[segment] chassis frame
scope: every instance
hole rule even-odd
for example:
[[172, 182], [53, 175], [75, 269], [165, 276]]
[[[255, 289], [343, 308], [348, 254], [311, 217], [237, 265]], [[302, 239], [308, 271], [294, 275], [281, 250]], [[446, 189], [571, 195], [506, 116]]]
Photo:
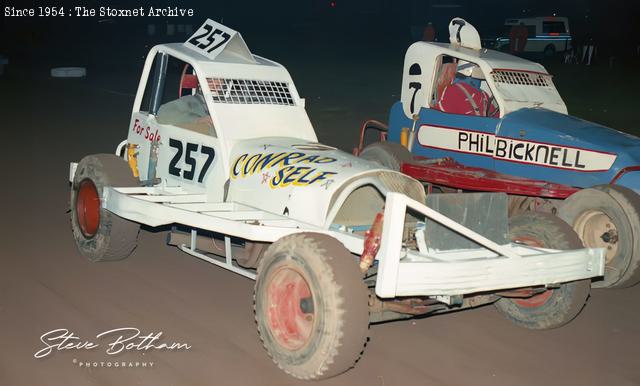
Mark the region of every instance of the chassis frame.
[[[538, 248], [517, 244], [500, 245], [419, 202], [399, 193], [389, 192], [386, 197], [380, 248], [376, 256], [377, 266], [376, 295], [384, 299], [402, 296], [422, 296], [433, 297], [444, 303], [451, 304], [453, 296], [489, 292], [536, 286], [551, 286], [565, 282], [596, 277], [604, 275], [604, 251], [600, 249], [585, 249], [565, 251]], [[178, 187], [162, 186], [142, 187], [105, 187], [101, 204], [103, 208], [123, 218], [153, 227], [178, 224], [191, 228], [190, 244], [177, 245], [183, 252], [253, 280], [257, 277], [255, 270], [241, 267], [233, 261], [232, 237], [250, 241], [271, 243], [289, 234], [301, 232], [324, 233], [342, 242], [351, 253], [360, 256], [364, 251], [365, 236], [345, 231], [322, 228], [235, 202], [207, 202], [206, 194], [195, 194]], [[418, 213], [477, 243], [479, 248], [444, 251], [421, 247], [414, 249], [407, 248], [402, 242], [403, 222], [408, 210]], [[199, 229], [224, 235], [225, 256], [207, 255], [195, 247]], [[70, 180], [74, 175], [77, 164], [70, 163]]]

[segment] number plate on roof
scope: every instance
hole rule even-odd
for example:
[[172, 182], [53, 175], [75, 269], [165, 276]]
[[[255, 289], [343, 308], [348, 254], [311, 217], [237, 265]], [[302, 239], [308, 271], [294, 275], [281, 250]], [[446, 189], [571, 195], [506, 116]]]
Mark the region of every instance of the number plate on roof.
[[232, 40], [237, 40], [236, 35], [241, 40], [242, 40], [238, 32], [208, 18], [203, 25], [184, 43], [184, 45], [199, 52], [201, 54], [213, 60], [219, 55]]

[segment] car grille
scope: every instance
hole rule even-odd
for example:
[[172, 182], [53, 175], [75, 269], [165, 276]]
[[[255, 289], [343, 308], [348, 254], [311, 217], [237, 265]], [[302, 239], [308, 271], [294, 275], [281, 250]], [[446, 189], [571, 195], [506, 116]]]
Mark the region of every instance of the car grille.
[[294, 106], [295, 103], [290, 91], [288, 84], [284, 82], [257, 80], [218, 78], [207, 78], [208, 85], [212, 94], [213, 101], [217, 103], [246, 104], [261, 104], [284, 105]]
[[551, 75], [541, 73], [517, 71], [503, 70], [495, 70], [490, 74], [492, 74], [494, 82], [518, 85], [524, 85], [546, 87], [551, 86]]

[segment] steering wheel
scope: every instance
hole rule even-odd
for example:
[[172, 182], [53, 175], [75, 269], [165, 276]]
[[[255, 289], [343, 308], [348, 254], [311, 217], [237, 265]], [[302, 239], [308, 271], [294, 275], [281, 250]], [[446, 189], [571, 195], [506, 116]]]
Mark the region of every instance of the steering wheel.
[[[495, 117], [498, 113], [499, 115], [499, 107], [496, 102], [495, 96], [491, 95], [488, 100], [487, 105], [486, 113], [486, 117]], [[490, 107], [495, 107], [492, 112]]]

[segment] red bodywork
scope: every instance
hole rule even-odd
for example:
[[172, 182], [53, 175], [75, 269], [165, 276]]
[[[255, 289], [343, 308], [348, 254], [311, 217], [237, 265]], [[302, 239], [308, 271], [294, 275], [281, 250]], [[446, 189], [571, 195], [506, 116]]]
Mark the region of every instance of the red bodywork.
[[448, 158], [437, 160], [414, 157], [415, 163], [403, 163], [401, 168], [402, 172], [421, 181], [443, 186], [464, 190], [494, 192], [504, 192], [508, 194], [539, 197], [564, 199], [580, 189], [574, 187], [538, 180], [529, 179], [495, 172], [488, 169], [466, 166]]

